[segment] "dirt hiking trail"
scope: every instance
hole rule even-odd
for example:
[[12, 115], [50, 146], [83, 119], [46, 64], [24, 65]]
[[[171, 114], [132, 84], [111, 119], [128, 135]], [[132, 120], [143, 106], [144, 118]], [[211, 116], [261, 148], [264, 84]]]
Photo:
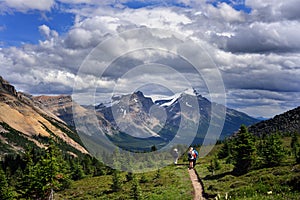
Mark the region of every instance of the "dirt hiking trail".
[[202, 186], [194, 169], [188, 169], [189, 175], [190, 175], [190, 179], [191, 179], [194, 190], [194, 199], [192, 200], [205, 200], [207, 199], [203, 197], [203, 190]]

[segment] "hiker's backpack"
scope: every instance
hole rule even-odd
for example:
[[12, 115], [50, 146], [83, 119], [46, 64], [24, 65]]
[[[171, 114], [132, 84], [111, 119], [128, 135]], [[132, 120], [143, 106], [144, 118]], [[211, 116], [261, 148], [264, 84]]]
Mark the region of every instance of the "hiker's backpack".
[[193, 151], [194, 151], [195, 159], [199, 158], [198, 157], [198, 152], [195, 148]]

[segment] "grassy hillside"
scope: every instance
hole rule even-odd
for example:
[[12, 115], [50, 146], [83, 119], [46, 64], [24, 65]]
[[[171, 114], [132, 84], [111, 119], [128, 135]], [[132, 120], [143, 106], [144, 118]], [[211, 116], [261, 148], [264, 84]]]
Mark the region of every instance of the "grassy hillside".
[[[272, 199], [276, 200], [285, 199], [293, 200], [299, 199], [300, 193], [299, 189], [300, 177], [300, 164], [296, 164], [295, 160], [291, 152], [290, 143], [292, 138], [286, 136], [282, 141], [286, 151], [286, 156], [280, 165], [275, 167], [256, 167], [245, 174], [237, 176], [232, 173], [233, 168], [232, 164], [226, 163], [226, 159], [218, 159], [221, 168], [213, 174], [208, 170], [208, 168], [224, 144], [216, 145], [212, 151], [204, 158], [200, 158], [197, 163], [195, 169], [199, 176], [202, 180], [205, 194], [208, 199], [234, 199], [257, 200]], [[187, 167], [187, 160], [185, 155], [179, 161], [179, 165], [171, 165], [157, 171], [134, 175], [138, 183], [138, 189], [141, 199], [151, 199], [155, 200], [160, 199], [193, 199], [193, 189], [189, 177]], [[85, 178], [81, 180], [73, 182], [72, 186], [68, 189], [55, 194], [55, 199], [134, 199], [133, 194], [133, 188], [135, 181], [133, 180], [128, 181], [127, 178], [128, 173], [124, 172], [120, 172], [121, 190], [116, 192], [112, 191], [113, 179], [113, 175], [107, 175], [96, 177]]]
[[134, 174], [133, 180], [127, 180], [128, 172], [120, 172], [121, 190], [114, 193], [111, 187], [113, 183], [113, 175], [106, 175], [97, 177], [87, 178], [77, 181], [72, 184], [71, 188], [55, 194], [55, 199], [112, 199], [134, 199], [133, 194], [133, 187], [136, 180], [141, 199], [164, 200], [168, 199], [173, 200], [190, 200], [193, 196], [193, 188], [188, 174], [187, 167], [183, 165], [173, 166], [175, 165], [164, 168], [158, 171], [149, 172], [140, 174]]
[[290, 145], [291, 137], [286, 137], [282, 139], [286, 152], [286, 157], [279, 166], [273, 167], [253, 169], [249, 172], [240, 176], [236, 176], [232, 174], [233, 166], [232, 164], [227, 164], [225, 159], [219, 159], [220, 169], [215, 171], [214, 176], [208, 169], [222, 145], [217, 145], [211, 153], [206, 157], [199, 160], [199, 164], [195, 168], [203, 182], [205, 193], [209, 199], [214, 199], [217, 197], [220, 199], [239, 199], [255, 200], [272, 199], [276, 200], [281, 199], [299, 199], [300, 193], [300, 164], [297, 164], [290, 151]]

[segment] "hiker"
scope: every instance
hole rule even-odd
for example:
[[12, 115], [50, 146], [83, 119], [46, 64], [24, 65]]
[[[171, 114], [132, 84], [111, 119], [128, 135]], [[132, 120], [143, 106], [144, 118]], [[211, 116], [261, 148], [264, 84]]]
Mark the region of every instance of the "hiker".
[[189, 151], [188, 152], [188, 157], [189, 165], [189, 169], [193, 169], [194, 157], [193, 147], [190, 147]]
[[174, 164], [176, 165], [178, 161], [178, 156], [179, 156], [177, 148], [174, 148], [173, 151]]
[[195, 167], [197, 159], [198, 159], [198, 155], [199, 155], [198, 151], [195, 149], [193, 149], [193, 157], [194, 155], [193, 163], [193, 167]]

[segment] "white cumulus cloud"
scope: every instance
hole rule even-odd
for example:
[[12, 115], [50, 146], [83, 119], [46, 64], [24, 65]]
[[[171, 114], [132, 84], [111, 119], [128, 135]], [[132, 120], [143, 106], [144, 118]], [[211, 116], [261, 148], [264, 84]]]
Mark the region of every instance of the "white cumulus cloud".
[[54, 6], [55, 2], [55, 0], [4, 0], [4, 6], [21, 11], [35, 10], [48, 11]]

